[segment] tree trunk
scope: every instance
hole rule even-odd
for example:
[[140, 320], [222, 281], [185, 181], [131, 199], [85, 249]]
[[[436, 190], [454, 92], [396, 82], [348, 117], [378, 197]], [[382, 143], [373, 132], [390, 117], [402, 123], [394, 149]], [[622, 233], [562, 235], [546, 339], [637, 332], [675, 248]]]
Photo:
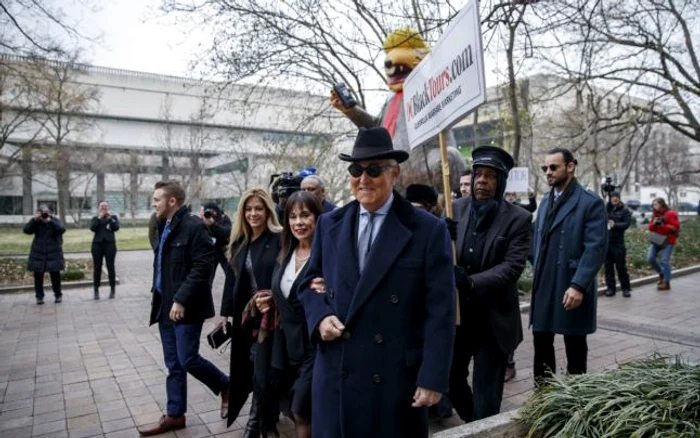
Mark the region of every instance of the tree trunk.
[[67, 154], [63, 147], [59, 146], [56, 146], [56, 177], [58, 198], [57, 207], [59, 218], [66, 225], [66, 216], [68, 212], [70, 197], [70, 191], [69, 187], [70, 177], [70, 172]]

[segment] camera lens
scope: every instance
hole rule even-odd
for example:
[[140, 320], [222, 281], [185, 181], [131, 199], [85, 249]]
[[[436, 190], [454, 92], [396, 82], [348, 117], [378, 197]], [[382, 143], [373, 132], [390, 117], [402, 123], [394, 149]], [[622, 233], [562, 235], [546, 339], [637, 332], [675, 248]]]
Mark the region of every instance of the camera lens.
[[42, 212], [41, 217], [45, 219], [49, 217], [49, 214], [46, 212]]
[[203, 215], [204, 215], [205, 218], [210, 219], [213, 215], [211, 210], [206, 210]]

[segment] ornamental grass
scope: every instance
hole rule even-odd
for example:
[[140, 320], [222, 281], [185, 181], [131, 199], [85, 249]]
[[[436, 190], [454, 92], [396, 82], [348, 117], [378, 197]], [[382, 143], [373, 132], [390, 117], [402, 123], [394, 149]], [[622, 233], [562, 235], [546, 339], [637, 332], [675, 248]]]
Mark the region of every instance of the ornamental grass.
[[637, 438], [660, 437], [700, 437], [700, 366], [685, 363], [678, 357], [671, 359], [659, 355], [649, 358], [620, 364], [619, 368], [598, 373], [564, 377], [554, 376], [544, 385], [538, 389], [520, 411], [519, 420], [525, 423], [529, 430], [527, 437], [537, 438], [554, 437], [630, 437]]

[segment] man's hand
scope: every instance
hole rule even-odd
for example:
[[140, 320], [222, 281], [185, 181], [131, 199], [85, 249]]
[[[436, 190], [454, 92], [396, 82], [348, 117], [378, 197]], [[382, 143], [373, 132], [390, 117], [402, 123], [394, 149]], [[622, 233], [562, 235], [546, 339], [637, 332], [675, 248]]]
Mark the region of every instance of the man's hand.
[[583, 293], [579, 291], [574, 288], [570, 287], [564, 294], [563, 303], [565, 310], [572, 310], [580, 306], [583, 300]]
[[345, 114], [349, 114], [349, 113], [353, 112], [354, 108], [346, 108], [342, 103], [339, 97], [335, 91], [335, 90], [331, 89], [330, 94], [330, 102], [333, 107]]
[[613, 228], [614, 224], [614, 220], [610, 219], [609, 221], [608, 219], [608, 228], [609, 230]]
[[255, 304], [258, 310], [262, 313], [267, 313], [270, 309], [272, 305], [272, 301], [273, 299], [271, 295], [265, 295], [259, 294], [255, 299]]
[[412, 407], [428, 407], [432, 406], [436, 404], [441, 400], [442, 394], [438, 392], [432, 391], [421, 387], [417, 387], [416, 391], [413, 397], [414, 403], [412, 403]]
[[322, 340], [325, 341], [331, 341], [341, 336], [345, 327], [335, 315], [330, 315], [326, 317], [319, 323], [318, 330]]
[[39, 221], [43, 218], [41, 218], [41, 213], [42, 212], [38, 211], [34, 214], [34, 217], [33, 217], [35, 221]]
[[177, 322], [184, 318], [185, 311], [185, 307], [181, 304], [176, 302], [174, 302], [172, 306], [171, 310], [169, 314], [170, 319], [174, 322]]
[[316, 292], [320, 294], [324, 294], [325, 292], [325, 282], [323, 278], [318, 277], [313, 279], [310, 285], [310, 288]]

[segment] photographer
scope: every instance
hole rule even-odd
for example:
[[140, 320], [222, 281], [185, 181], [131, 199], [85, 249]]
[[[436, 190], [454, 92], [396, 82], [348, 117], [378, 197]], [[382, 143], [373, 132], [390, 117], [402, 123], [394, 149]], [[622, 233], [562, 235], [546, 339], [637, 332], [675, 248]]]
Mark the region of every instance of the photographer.
[[59, 219], [50, 214], [47, 205], [41, 205], [32, 218], [22, 229], [25, 234], [34, 234], [28, 261], [28, 270], [34, 273], [35, 296], [37, 305], [44, 305], [44, 274], [49, 272], [56, 303], [60, 303], [62, 299], [60, 271], [64, 269], [64, 260], [62, 248], [62, 236], [65, 232], [65, 228]]
[[631, 292], [630, 281], [626, 263], [626, 250], [624, 236], [625, 231], [630, 227], [631, 221], [631, 213], [621, 200], [619, 191], [612, 191], [609, 196], [609, 200], [606, 207], [608, 221], [607, 226], [609, 231], [608, 236], [608, 246], [605, 264], [605, 279], [607, 288], [605, 295], [612, 298], [616, 293], [615, 269], [616, 268], [622, 291], [623, 297], [631, 297]]
[[291, 194], [301, 189], [301, 183], [303, 178], [290, 172], [281, 172], [283, 173], [271, 175], [271, 179], [272, 183], [270, 187], [270, 192], [272, 199], [275, 204], [275, 211], [280, 222], [283, 222], [283, 213], [286, 201]]
[[117, 252], [115, 232], [119, 230], [119, 220], [117, 215], [113, 215], [109, 209], [109, 204], [105, 201], [101, 201], [98, 205], [98, 214], [92, 218], [90, 229], [94, 234], [91, 249], [93, 259], [94, 273], [93, 277], [94, 295], [95, 300], [99, 300], [99, 286], [101, 282], [102, 268], [102, 262], [105, 258], [108, 272], [108, 277], [110, 288], [109, 298], [113, 299], [115, 296], [116, 276], [115, 271], [115, 260]]
[[[675, 244], [676, 244], [680, 227], [680, 223], [677, 212], [670, 209], [663, 198], [657, 198], [652, 202], [653, 214], [648, 226], [650, 234], [649, 239], [648, 261], [653, 269], [659, 274], [657, 290], [670, 290], [671, 272], [671, 258]], [[657, 261], [657, 256], [661, 252], [661, 266]]]
[[[215, 251], [217, 263], [221, 266], [227, 279], [229, 278], [230, 265], [227, 261], [225, 253], [232, 227], [232, 223], [229, 217], [224, 214], [223, 210], [214, 202], [210, 202], [203, 205], [200, 210], [200, 217], [208, 228], [215, 246]], [[212, 270], [211, 284], [215, 276], [216, 269]]]

